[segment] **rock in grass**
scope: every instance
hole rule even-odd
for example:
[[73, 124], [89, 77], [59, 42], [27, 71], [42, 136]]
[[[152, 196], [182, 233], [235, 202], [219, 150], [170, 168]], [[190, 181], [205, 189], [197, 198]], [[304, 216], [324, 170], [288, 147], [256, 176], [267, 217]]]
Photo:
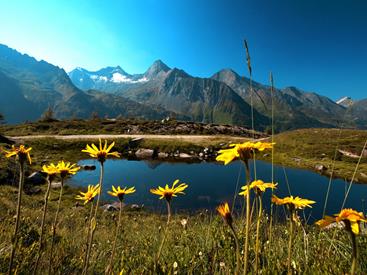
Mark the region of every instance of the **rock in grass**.
[[327, 167], [321, 164], [317, 164], [316, 166], [315, 164], [315, 170], [319, 172], [323, 172], [327, 170]]
[[180, 158], [193, 158], [193, 156], [186, 153], [181, 153], [177, 156]]
[[130, 210], [137, 211], [138, 211], [143, 209], [144, 205], [133, 204], [130, 206]]
[[167, 153], [163, 152], [159, 152], [158, 154], [158, 158], [166, 158], [170, 155]]
[[26, 183], [30, 185], [41, 185], [47, 182], [44, 176], [41, 172], [33, 172], [31, 175], [26, 178]]
[[[101, 207], [104, 211], [108, 212], [106, 211], [119, 211], [120, 209], [120, 204], [119, 202], [115, 202], [111, 204], [106, 204]], [[122, 205], [123, 209], [125, 206], [124, 202]]]
[[138, 158], [152, 158], [154, 154], [154, 150], [150, 149], [140, 148], [142, 149], [138, 149], [135, 153], [135, 156]]
[[37, 186], [28, 186], [30, 187], [25, 187], [24, 190], [25, 194], [29, 195], [33, 195], [41, 193], [41, 188]]
[[57, 189], [61, 188], [61, 182], [51, 182], [51, 188], [53, 189]]

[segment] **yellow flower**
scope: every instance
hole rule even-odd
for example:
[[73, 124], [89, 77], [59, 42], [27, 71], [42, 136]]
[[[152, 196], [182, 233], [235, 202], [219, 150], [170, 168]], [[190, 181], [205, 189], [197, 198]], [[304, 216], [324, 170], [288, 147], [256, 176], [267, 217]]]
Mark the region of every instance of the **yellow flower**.
[[88, 185], [88, 189], [87, 192], [80, 192], [81, 195], [76, 196], [76, 199], [85, 201], [84, 202], [84, 204], [88, 204], [86, 203], [93, 201], [94, 197], [100, 192], [100, 188], [99, 184], [98, 184], [94, 186], [92, 185]]
[[85, 150], [84, 148], [82, 151], [83, 152], [89, 153], [90, 156], [94, 158], [96, 158], [102, 163], [106, 160], [107, 156], [121, 157], [119, 156], [121, 155], [117, 152], [110, 152], [110, 151], [113, 147], [115, 144], [115, 142], [112, 142], [108, 147], [107, 140], [105, 140], [105, 143], [103, 147], [101, 139], [99, 139], [99, 149], [95, 144], [87, 145]]
[[246, 161], [252, 157], [253, 152], [258, 151], [263, 151], [266, 149], [270, 149], [273, 147], [274, 143], [252, 142], [245, 142], [241, 144], [232, 144], [229, 146], [234, 148], [224, 149], [219, 151], [218, 154], [219, 154], [216, 158], [217, 161], [223, 161], [225, 165], [226, 165], [235, 159], [239, 158], [244, 161]]
[[172, 186], [173, 187], [170, 187], [166, 184], [165, 188], [160, 187], [160, 186], [156, 189], [150, 189], [150, 192], [157, 195], [162, 196], [158, 199], [162, 199], [165, 198], [168, 202], [170, 201], [172, 197], [177, 197], [176, 193], [177, 194], [186, 194], [183, 192], [188, 186], [188, 185], [184, 183], [179, 184], [176, 188], [175, 186], [179, 183], [179, 179], [175, 180]]
[[30, 165], [31, 164], [31, 160], [30, 153], [29, 153], [32, 149], [31, 147], [27, 148], [23, 145], [18, 146], [20, 147], [15, 147], [13, 144], [12, 147], [10, 151], [8, 151], [4, 149], [3, 150], [5, 153], [6, 158], [9, 158], [13, 156], [19, 157], [18, 158], [20, 162], [24, 162], [27, 158]]
[[305, 199], [303, 199], [297, 196], [298, 197], [289, 196], [291, 197], [286, 197], [282, 199], [277, 197], [278, 196], [273, 195], [272, 198], [272, 202], [273, 202], [278, 205], [289, 205], [287, 206], [292, 207], [295, 209], [302, 209], [306, 207], [311, 207], [311, 204], [317, 203], [316, 202], [311, 200]]
[[354, 234], [358, 235], [359, 233], [359, 223], [362, 222], [367, 222], [367, 221], [362, 212], [358, 212], [352, 209], [342, 209], [340, 213], [335, 215], [335, 221], [338, 222], [342, 221], [346, 224], [347, 228], [350, 226], [350, 228]]
[[324, 228], [333, 223], [338, 222], [343, 222], [345, 225], [347, 230], [351, 231], [356, 235], [358, 235], [360, 231], [359, 224], [361, 222], [367, 222], [367, 220], [364, 216], [362, 212], [358, 212], [352, 209], [342, 209], [340, 213], [334, 215], [334, 217], [328, 216], [326, 216], [322, 219], [316, 222], [316, 224], [320, 226], [322, 228]]
[[232, 217], [229, 207], [228, 203], [227, 202], [225, 203], [220, 205], [216, 208], [219, 213], [228, 224], [231, 225], [233, 220]]
[[[261, 194], [266, 191], [265, 190], [269, 188], [274, 189], [276, 188], [277, 184], [271, 183], [265, 183], [261, 180], [254, 180], [250, 185], [250, 190], [253, 189], [255, 190], [256, 194]], [[241, 187], [242, 192], [239, 193], [239, 195], [247, 196], [247, 185]]]
[[121, 189], [119, 185], [116, 189], [113, 185], [112, 187], [112, 192], [110, 191], [108, 191], [108, 194], [112, 195], [110, 196], [118, 197], [120, 201], [122, 201], [125, 194], [130, 194], [136, 192], [135, 187], [131, 187], [131, 188], [124, 187], [124, 189]]
[[72, 164], [69, 162], [59, 161], [57, 165], [58, 171], [59, 169], [60, 175], [63, 179], [64, 178], [68, 175], [72, 175], [76, 174], [76, 172], [81, 168], [75, 165], [77, 164]]
[[58, 170], [58, 166], [57, 166], [52, 163], [48, 165], [43, 165], [42, 168], [42, 172], [43, 172], [49, 175], [50, 176], [54, 176], [60, 173], [59, 168]]

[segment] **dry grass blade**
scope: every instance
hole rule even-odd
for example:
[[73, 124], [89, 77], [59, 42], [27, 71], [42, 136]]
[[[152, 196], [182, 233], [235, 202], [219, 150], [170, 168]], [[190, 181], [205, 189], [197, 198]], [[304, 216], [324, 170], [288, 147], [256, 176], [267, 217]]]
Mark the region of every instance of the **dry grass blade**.
[[247, 64], [250, 76], [251, 78], [252, 76], [251, 60], [250, 56], [248, 44], [246, 39], [244, 40], [244, 44], [246, 51], [246, 56]]

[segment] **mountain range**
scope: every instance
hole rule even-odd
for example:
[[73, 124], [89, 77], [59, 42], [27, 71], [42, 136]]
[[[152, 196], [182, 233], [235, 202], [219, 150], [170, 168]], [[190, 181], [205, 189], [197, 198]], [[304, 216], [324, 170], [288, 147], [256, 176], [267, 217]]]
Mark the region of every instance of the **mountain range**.
[[2, 113], [8, 123], [16, 123], [35, 120], [40, 118], [42, 114], [48, 107], [52, 107], [57, 118], [69, 118], [73, 117], [84, 118], [89, 118], [93, 113], [97, 113], [101, 116], [115, 117], [120, 115], [126, 117], [137, 117], [149, 119], [160, 119], [169, 116], [177, 116], [182, 119], [187, 119], [187, 116], [182, 116], [158, 107], [147, 106], [125, 98], [91, 89], [86, 92], [78, 88], [73, 84], [68, 75], [64, 70], [45, 61], [38, 61], [32, 57], [18, 52], [5, 46], [0, 44], [0, 92], [2, 96], [0, 103], [0, 113]]
[[326, 97], [316, 93], [306, 92], [294, 87], [279, 89], [275, 88], [272, 94], [269, 86], [253, 81], [252, 91], [250, 87], [250, 80], [239, 75], [231, 69], [224, 69], [207, 78], [194, 77], [177, 68], [170, 68], [160, 60], [154, 62], [143, 74], [129, 74], [120, 67], [107, 67], [94, 72], [78, 67], [67, 74], [64, 70], [45, 61], [39, 61], [25, 54], [21, 54], [15, 50], [0, 44], [0, 92], [3, 99], [0, 103], [0, 113], [3, 113], [7, 122], [14, 123], [38, 119], [48, 107], [52, 107], [57, 118], [67, 118], [74, 117], [87, 118], [96, 112], [101, 116], [116, 117], [136, 117], [148, 119], [161, 119], [169, 116], [182, 120], [189, 120], [206, 123], [234, 124], [250, 127], [253, 113], [255, 128], [259, 130], [269, 129], [271, 122], [271, 107], [273, 102], [274, 109], [275, 127], [279, 131], [297, 128], [314, 127], [350, 127], [367, 128], [367, 99], [354, 101], [347, 98], [337, 103]]

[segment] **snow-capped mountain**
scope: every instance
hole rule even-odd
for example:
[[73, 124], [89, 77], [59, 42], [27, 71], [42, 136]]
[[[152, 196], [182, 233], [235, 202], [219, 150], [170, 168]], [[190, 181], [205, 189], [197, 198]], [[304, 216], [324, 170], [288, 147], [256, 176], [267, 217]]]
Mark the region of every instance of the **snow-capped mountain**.
[[337, 104], [347, 108], [347, 107], [351, 107], [349, 106], [353, 105], [354, 102], [353, 101], [350, 97], [343, 97], [336, 101]]
[[144, 74], [130, 74], [124, 71], [120, 66], [112, 67], [107, 67], [94, 72], [78, 67], [70, 72], [69, 71], [69, 76], [72, 81], [78, 88], [86, 91], [91, 89], [100, 90], [106, 92], [114, 93], [125, 90], [132, 87], [137, 86], [168, 72], [171, 69], [161, 61], [157, 59], [152, 65]]

